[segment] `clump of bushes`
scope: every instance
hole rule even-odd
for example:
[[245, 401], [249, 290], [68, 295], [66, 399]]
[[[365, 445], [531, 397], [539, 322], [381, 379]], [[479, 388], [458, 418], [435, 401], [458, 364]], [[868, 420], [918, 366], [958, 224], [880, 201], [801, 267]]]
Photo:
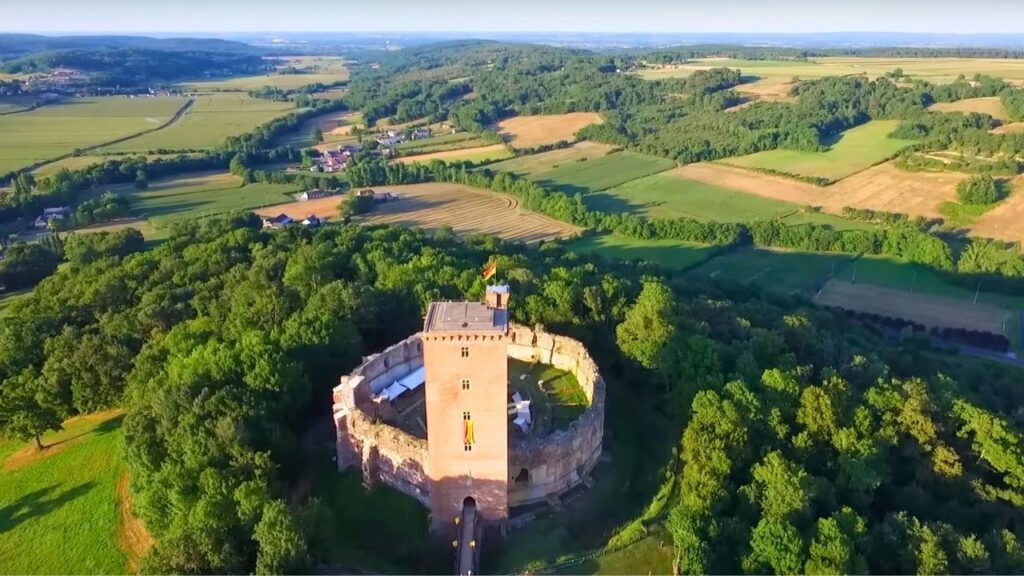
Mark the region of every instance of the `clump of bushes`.
[[986, 205], [993, 204], [1001, 200], [1004, 196], [1004, 187], [1002, 183], [987, 175], [978, 175], [967, 179], [959, 183], [957, 187], [958, 196], [962, 204], [969, 205]]

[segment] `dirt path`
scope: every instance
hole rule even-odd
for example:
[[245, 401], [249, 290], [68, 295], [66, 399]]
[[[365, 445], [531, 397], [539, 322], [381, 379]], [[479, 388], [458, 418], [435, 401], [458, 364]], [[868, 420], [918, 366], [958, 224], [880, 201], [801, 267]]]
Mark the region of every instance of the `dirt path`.
[[119, 476], [117, 486], [118, 503], [121, 519], [118, 536], [118, 544], [125, 553], [127, 560], [127, 570], [131, 573], [137, 573], [142, 559], [154, 544], [154, 540], [138, 517], [133, 513], [129, 484], [130, 480], [127, 471], [123, 471]]

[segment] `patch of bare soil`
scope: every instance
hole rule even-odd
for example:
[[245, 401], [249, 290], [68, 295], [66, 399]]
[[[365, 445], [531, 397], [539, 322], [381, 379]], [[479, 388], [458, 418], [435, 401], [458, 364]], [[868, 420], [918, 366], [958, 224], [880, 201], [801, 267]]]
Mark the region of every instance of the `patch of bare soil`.
[[134, 573], [138, 572], [141, 561], [153, 546], [154, 540], [138, 517], [133, 513], [131, 497], [129, 486], [129, 477], [127, 472], [122, 472], [118, 479], [117, 491], [119, 508], [121, 517], [121, 523], [118, 536], [119, 545], [126, 555], [128, 571]]

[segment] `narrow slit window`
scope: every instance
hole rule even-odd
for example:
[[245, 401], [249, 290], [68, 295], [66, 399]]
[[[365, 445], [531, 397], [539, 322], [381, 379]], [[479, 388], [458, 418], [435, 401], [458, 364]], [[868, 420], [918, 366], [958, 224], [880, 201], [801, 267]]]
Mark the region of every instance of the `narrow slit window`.
[[461, 384], [462, 390], [467, 391], [470, 389], [471, 383], [470, 385], [470, 381], [468, 378], [464, 378], [463, 380], [462, 378]]
[[469, 348], [467, 347], [462, 347], [460, 351], [461, 357], [464, 358], [468, 358], [469, 356]]

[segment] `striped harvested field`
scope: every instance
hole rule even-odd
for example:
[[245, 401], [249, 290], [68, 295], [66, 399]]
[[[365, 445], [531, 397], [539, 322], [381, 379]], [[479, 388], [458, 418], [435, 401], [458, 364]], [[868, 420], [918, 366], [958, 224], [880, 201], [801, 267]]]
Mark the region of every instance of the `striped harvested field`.
[[[447, 226], [459, 234], [486, 233], [511, 241], [534, 243], [569, 236], [578, 232], [578, 228], [521, 208], [514, 197], [463, 185], [444, 183], [429, 183], [412, 185], [377, 187], [377, 191], [398, 193], [400, 200], [378, 204], [373, 212], [360, 219], [363, 223], [386, 224], [422, 228], [430, 232]], [[345, 196], [337, 196], [322, 199], [271, 206], [257, 211], [260, 215], [275, 215], [283, 213], [297, 219], [312, 215], [334, 219], [337, 215], [337, 207]]]

